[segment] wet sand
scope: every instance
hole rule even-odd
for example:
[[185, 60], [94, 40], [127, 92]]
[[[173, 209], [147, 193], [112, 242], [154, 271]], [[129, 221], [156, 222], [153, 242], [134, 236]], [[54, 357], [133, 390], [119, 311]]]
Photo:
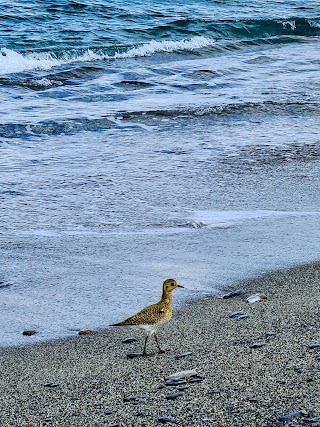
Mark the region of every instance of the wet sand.
[[[171, 350], [145, 358], [127, 359], [128, 353], [142, 350], [143, 333], [119, 328], [44, 344], [0, 351], [0, 427], [81, 426], [160, 426], [159, 417], [165, 417], [181, 426], [231, 426], [235, 427], [260, 426], [272, 427], [285, 425], [279, 418], [290, 413], [297, 413], [286, 425], [312, 425], [308, 419], [320, 416], [320, 347], [311, 349], [308, 344], [320, 342], [320, 262], [309, 265], [272, 273], [248, 282], [235, 284], [234, 288], [244, 288], [246, 294], [228, 299], [208, 298], [188, 304], [174, 314], [172, 321], [160, 329], [159, 338], [162, 346]], [[164, 379], [168, 374], [187, 369], [195, 369], [198, 373], [208, 375], [201, 381], [182, 384], [182, 390], [177, 390], [177, 386], [164, 386]], [[249, 294], [263, 291], [269, 299], [249, 305], [246, 301]], [[229, 317], [237, 311], [246, 312], [250, 316], [236, 322]], [[134, 335], [138, 340], [130, 344], [122, 344], [123, 339]], [[167, 395], [179, 391], [183, 393], [172, 400], [167, 399]], [[253, 342], [265, 342], [261, 348], [251, 348]], [[177, 359], [178, 355], [186, 352], [193, 354]], [[156, 351], [152, 343], [149, 350]]]

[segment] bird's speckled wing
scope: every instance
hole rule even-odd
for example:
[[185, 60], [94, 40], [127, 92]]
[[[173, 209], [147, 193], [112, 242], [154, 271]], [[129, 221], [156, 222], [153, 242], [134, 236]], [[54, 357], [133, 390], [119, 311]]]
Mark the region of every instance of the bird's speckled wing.
[[163, 300], [159, 302], [151, 305], [143, 309], [134, 315], [125, 320], [111, 326], [141, 325], [145, 325], [149, 324], [150, 325], [164, 322], [170, 319], [172, 314], [172, 309], [171, 304], [163, 304]]

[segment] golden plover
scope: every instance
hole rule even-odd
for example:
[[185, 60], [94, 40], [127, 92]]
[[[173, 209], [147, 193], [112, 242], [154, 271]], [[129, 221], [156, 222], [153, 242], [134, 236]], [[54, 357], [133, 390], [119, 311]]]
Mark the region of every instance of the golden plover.
[[180, 285], [173, 279], [166, 279], [163, 284], [163, 289], [161, 301], [146, 307], [137, 313], [127, 319], [110, 326], [127, 326], [140, 328], [146, 331], [146, 336], [142, 356], [147, 356], [146, 348], [148, 339], [153, 335], [160, 354], [166, 351], [161, 349], [156, 331], [156, 327], [170, 320], [172, 316], [172, 291], [178, 287], [182, 288], [184, 287]]

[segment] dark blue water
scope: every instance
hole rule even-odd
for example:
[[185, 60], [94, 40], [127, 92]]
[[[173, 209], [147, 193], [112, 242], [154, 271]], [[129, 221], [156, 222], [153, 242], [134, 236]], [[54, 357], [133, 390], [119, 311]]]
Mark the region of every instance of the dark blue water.
[[162, 280], [172, 276], [186, 285], [186, 291], [177, 300], [216, 292], [227, 284], [273, 269], [319, 259], [319, 191], [320, 7], [317, 1], [198, 1], [185, 2], [35, 1], [14, 1], [0, 8], [0, 248], [1, 252], [0, 283], [0, 300], [1, 346], [26, 342], [20, 331], [35, 328], [40, 333], [31, 339], [40, 340], [75, 334], [79, 329], [104, 327], [157, 298]]

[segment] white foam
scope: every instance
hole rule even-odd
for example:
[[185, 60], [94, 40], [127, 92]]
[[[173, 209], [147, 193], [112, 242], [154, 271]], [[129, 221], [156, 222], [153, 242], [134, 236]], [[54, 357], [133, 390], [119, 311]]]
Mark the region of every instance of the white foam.
[[319, 212], [311, 212], [289, 211], [256, 210], [252, 211], [208, 211], [204, 210], [202, 211], [196, 211], [194, 215], [191, 223], [194, 228], [212, 227], [219, 228], [227, 228], [233, 225], [231, 224], [242, 222], [247, 220], [264, 218], [273, 217], [294, 216], [309, 215], [319, 215]]
[[175, 41], [157, 41], [153, 40], [148, 43], [142, 45], [138, 47], [130, 49], [126, 52], [120, 53], [116, 53], [113, 58], [130, 58], [137, 57], [150, 56], [153, 54], [163, 52], [168, 52], [168, 53], [181, 51], [182, 50], [187, 50], [191, 51], [205, 47], [215, 44], [215, 39], [199, 36], [192, 37], [194, 38]]
[[282, 22], [283, 28], [283, 29], [287, 29], [290, 28], [293, 32], [296, 28], [296, 24], [295, 20], [290, 21], [280, 22], [281, 24]]
[[319, 28], [320, 28], [320, 22], [317, 20], [312, 19], [308, 19], [307, 21], [310, 26], [310, 27]]
[[156, 53], [165, 52], [169, 53], [184, 50], [188, 50], [192, 51], [201, 48], [215, 44], [215, 39], [198, 36], [196, 36], [190, 39], [178, 40], [157, 41], [153, 40], [148, 43], [143, 44], [137, 47], [131, 48], [124, 52], [116, 52], [113, 56], [102, 52], [96, 53], [89, 49], [82, 53], [66, 53], [58, 58], [52, 53], [37, 53], [33, 52], [29, 53], [21, 53], [5, 48], [0, 51], [5, 55], [0, 55], [0, 75], [38, 70], [50, 70], [55, 67], [76, 62], [87, 62], [99, 60], [103, 60], [126, 59], [138, 57], [150, 56]]
[[0, 74], [7, 74], [24, 72], [38, 70], [50, 70], [57, 66], [77, 62], [83, 62], [106, 59], [108, 55], [94, 53], [93, 51], [89, 50], [81, 54], [66, 54], [59, 58], [55, 57], [55, 55], [51, 53], [27, 53], [25, 54], [19, 53], [13, 50], [3, 49], [2, 50], [6, 56], [0, 55]]

